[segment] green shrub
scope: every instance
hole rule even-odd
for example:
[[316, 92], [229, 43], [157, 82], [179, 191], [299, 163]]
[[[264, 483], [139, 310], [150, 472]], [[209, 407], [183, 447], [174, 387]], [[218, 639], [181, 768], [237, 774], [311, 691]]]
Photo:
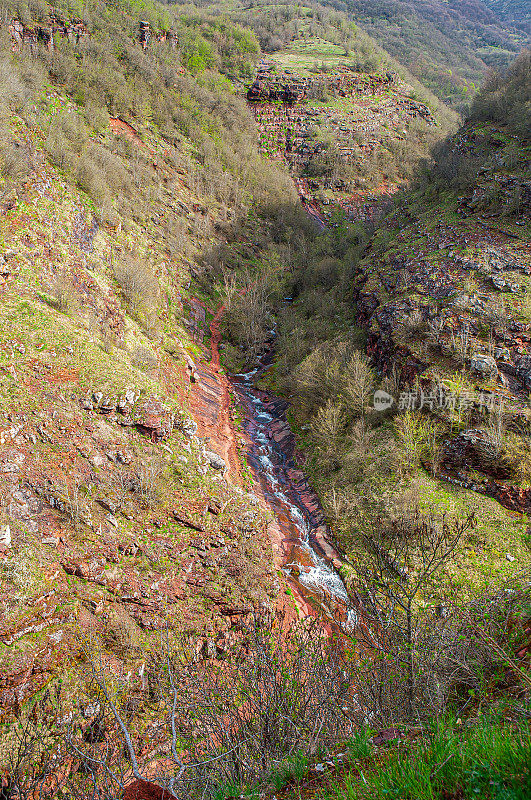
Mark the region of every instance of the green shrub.
[[437, 451], [437, 442], [438, 426], [426, 416], [416, 412], [408, 411], [396, 417], [393, 423], [396, 437], [401, 451], [400, 466], [408, 471], [419, 465], [423, 459], [433, 459]]

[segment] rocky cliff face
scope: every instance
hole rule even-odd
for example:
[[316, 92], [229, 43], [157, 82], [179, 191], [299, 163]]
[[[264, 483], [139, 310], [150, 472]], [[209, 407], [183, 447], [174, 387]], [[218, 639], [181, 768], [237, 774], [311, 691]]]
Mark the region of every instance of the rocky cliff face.
[[[490, 123], [470, 123], [450, 143], [450, 160], [460, 157], [473, 164], [474, 174], [458, 194], [439, 193], [439, 203], [422, 200], [400, 209], [390, 218], [388, 231], [379, 233], [370, 248], [369, 259], [361, 263], [355, 286], [358, 320], [369, 332], [369, 351], [380, 372], [388, 374], [393, 368], [401, 373], [401, 408], [430, 410], [445, 423], [455, 410], [466, 429], [446, 441], [440, 474], [479, 492], [492, 495], [508, 508], [527, 512], [530, 494], [514, 473], [514, 459], [522, 466], [527, 452], [530, 420], [528, 403], [531, 326], [529, 315], [531, 260], [528, 235], [531, 186], [527, 169], [530, 151], [528, 143]], [[490, 414], [500, 414], [514, 437], [513, 469], [509, 466], [510, 456], [484, 429]]]
[[318, 213], [321, 219], [332, 218], [339, 207], [353, 220], [375, 219], [381, 213], [385, 199], [391, 196], [407, 176], [407, 166], [400, 162], [399, 151], [403, 149], [413, 161], [421, 155], [408, 153], [408, 147], [419, 131], [426, 152], [425, 138], [442, 136], [438, 120], [426, 104], [416, 101], [409, 96], [411, 89], [393, 71], [382, 74], [363, 74], [344, 68], [321, 75], [283, 71], [273, 60], [260, 63], [255, 79], [247, 91], [247, 97], [258, 126], [262, 151], [272, 159], [278, 159], [286, 165], [296, 182], [303, 202]]

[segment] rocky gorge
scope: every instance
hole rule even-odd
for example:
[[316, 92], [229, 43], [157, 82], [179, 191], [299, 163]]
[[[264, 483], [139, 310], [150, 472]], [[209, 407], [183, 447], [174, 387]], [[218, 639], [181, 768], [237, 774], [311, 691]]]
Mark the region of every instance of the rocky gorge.
[[[453, 683], [431, 659], [431, 636], [457, 631], [446, 651], [458, 660], [467, 635], [496, 677], [478, 633], [486, 590], [508, 625], [498, 639], [507, 685], [525, 670], [529, 618], [513, 611], [529, 568], [530, 362], [529, 140], [508, 112], [507, 122], [477, 108], [458, 132], [444, 140], [449, 116], [385, 58], [362, 69], [337, 52], [367, 39], [306, 10], [303, 28], [284, 49], [264, 56], [253, 32], [223, 14], [119, 1], [83, 11], [10, 7], [2, 25], [0, 184], [0, 768], [5, 799], [57, 794], [52, 782], [84, 799], [91, 780], [95, 798], [198, 796], [228, 800], [255, 785], [269, 798], [275, 770], [300, 750], [308, 762], [375, 721], [385, 743], [388, 720], [426, 719], [481, 683], [469, 659]], [[450, 545], [435, 579], [424, 580], [401, 612], [374, 599], [383, 586], [409, 591], [438, 537]], [[523, 58], [504, 80], [520, 92]], [[312, 51], [329, 55], [334, 68], [301, 57]]]

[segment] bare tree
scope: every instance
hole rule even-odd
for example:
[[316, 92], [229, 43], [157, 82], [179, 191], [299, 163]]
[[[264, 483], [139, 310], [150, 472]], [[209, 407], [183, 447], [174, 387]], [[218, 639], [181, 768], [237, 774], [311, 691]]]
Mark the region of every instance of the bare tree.
[[223, 282], [223, 292], [225, 307], [227, 311], [230, 311], [234, 299], [238, 291], [238, 284], [237, 275], [222, 264]]
[[[464, 519], [426, 518], [417, 509], [411, 514], [391, 522], [381, 519], [375, 522], [373, 532], [363, 535], [367, 557], [359, 560], [355, 568], [362, 608], [360, 639], [371, 655], [366, 663], [371, 679], [364, 680], [362, 689], [370, 700], [372, 714], [389, 714], [389, 703], [395, 713], [402, 713], [411, 718], [426, 704], [425, 690], [444, 643], [444, 619], [447, 615], [441, 602], [439, 622], [434, 618], [434, 609], [426, 609], [423, 595], [431, 590], [434, 577], [455, 554], [463, 538], [476, 525], [473, 513]], [[378, 683], [378, 697], [374, 692], [374, 683]], [[375, 678], [380, 671], [380, 680]]]
[[61, 784], [61, 778], [66, 773], [62, 758], [64, 754], [56, 720], [59, 696], [61, 689], [59, 685], [52, 690], [46, 690], [41, 697], [23, 712], [17, 706], [15, 719], [11, 725], [2, 724], [2, 730], [0, 752], [0, 797], [4, 800], [37, 800], [54, 797]]
[[242, 277], [241, 282], [241, 290], [239, 294], [232, 294], [230, 305], [227, 309], [226, 320], [230, 337], [233, 341], [241, 346], [245, 354], [246, 363], [252, 364], [262, 351], [265, 343], [269, 337], [273, 321], [271, 313], [271, 294], [272, 276], [267, 273], [258, 280], [249, 274]]

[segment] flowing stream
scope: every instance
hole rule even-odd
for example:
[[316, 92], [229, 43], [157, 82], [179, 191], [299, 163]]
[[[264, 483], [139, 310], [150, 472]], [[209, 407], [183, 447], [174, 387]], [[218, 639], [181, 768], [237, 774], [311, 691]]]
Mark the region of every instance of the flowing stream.
[[332, 622], [341, 621], [342, 626], [349, 627], [356, 622], [356, 613], [349, 598], [344, 584], [334, 565], [339, 563], [340, 555], [327, 539], [328, 531], [320, 501], [294, 460], [295, 441], [285, 417], [287, 403], [258, 388], [255, 383], [267, 369], [272, 354], [266, 353], [254, 370], [231, 377], [231, 382], [243, 413], [243, 426], [248, 438], [247, 460], [269, 506], [274, 515], [282, 539], [284, 572], [297, 592], [316, 613]]

